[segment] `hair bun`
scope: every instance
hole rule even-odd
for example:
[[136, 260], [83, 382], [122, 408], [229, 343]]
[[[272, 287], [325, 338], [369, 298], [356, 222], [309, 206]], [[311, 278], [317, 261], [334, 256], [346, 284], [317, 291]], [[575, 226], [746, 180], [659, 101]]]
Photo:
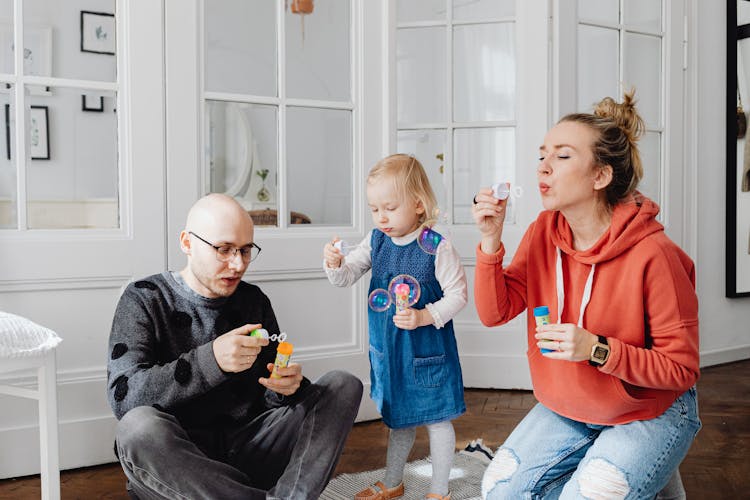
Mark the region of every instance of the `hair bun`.
[[634, 97], [635, 93], [635, 88], [630, 91], [623, 94], [623, 103], [618, 103], [610, 97], [603, 98], [594, 108], [593, 114], [598, 117], [612, 120], [627, 136], [631, 143], [635, 144], [645, 131], [645, 124], [635, 107], [636, 101]]

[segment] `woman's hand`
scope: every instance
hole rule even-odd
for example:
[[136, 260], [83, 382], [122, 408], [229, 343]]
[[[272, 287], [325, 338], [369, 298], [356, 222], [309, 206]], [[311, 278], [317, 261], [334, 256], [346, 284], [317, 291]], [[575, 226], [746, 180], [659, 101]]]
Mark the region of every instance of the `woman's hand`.
[[324, 247], [324, 259], [327, 267], [333, 269], [340, 267], [342, 265], [344, 257], [338, 249], [334, 247], [335, 242], [338, 241], [338, 237], [334, 237], [333, 241], [327, 243]]
[[577, 362], [580, 361], [589, 360], [593, 346], [598, 340], [598, 336], [593, 334], [582, 328], [570, 323], [563, 324], [550, 324], [537, 326], [535, 337], [538, 341], [536, 345], [540, 348], [549, 349], [553, 352], [541, 353], [545, 356], [552, 359], [557, 359]]
[[500, 247], [502, 233], [508, 199], [504, 200], [500, 200], [494, 197], [491, 188], [482, 188], [473, 199], [474, 203], [472, 209], [472, 216], [482, 236], [480, 245], [483, 252], [489, 254], [493, 254], [497, 252]]

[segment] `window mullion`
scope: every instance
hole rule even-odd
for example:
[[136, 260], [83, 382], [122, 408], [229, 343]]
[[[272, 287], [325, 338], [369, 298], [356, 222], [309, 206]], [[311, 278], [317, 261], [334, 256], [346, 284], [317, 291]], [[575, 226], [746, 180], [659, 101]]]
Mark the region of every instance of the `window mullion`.
[[285, 13], [285, 2], [278, 1], [277, 6], [277, 19], [278, 25], [277, 34], [278, 38], [277, 43], [278, 51], [277, 60], [279, 108], [278, 113], [278, 149], [277, 197], [278, 201], [277, 212], [277, 224], [280, 229], [288, 227], [287, 208], [287, 157], [286, 153], [287, 147], [287, 119], [286, 84]]
[[[445, 142], [445, 151], [443, 160], [444, 170], [442, 174], [447, 181], [446, 186], [446, 206], [444, 209], [450, 211], [450, 218], [446, 223], [453, 224], [454, 213], [453, 192], [454, 179], [453, 162], [453, 128], [455, 114], [453, 107], [453, 78], [454, 70], [453, 66], [454, 62], [453, 53], [453, 1], [447, 0], [446, 47], [446, 56], [447, 60], [446, 67], [446, 101], [447, 99], [446, 108], [449, 114], [448, 125], [446, 129]], [[439, 214], [441, 219], [443, 214]]]
[[[26, 140], [25, 114], [24, 69], [23, 50], [14, 50], [14, 63], [15, 85], [14, 91], [15, 117], [15, 124], [16, 138], [15, 136], [17, 187], [17, 229], [23, 231], [27, 229], [27, 189], [26, 166]], [[23, 0], [14, 0], [14, 47], [23, 47]]]

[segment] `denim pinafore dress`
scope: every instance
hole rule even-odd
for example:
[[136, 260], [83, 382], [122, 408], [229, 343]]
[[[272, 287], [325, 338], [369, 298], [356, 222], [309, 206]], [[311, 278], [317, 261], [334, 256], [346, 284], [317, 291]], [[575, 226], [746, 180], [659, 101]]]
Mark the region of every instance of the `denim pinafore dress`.
[[[462, 377], [452, 320], [439, 329], [432, 325], [421, 327], [410, 331], [397, 328], [394, 324], [395, 304], [382, 313], [368, 309], [369, 343], [369, 355], [371, 367], [371, 395], [388, 428], [403, 428], [451, 420], [465, 412]], [[387, 289], [392, 278], [400, 274], [412, 275], [420, 283], [421, 296], [413, 308], [422, 310], [426, 304], [435, 302], [444, 296], [435, 275], [435, 256], [424, 252], [415, 241], [400, 247], [381, 231], [376, 230], [372, 232], [371, 245], [372, 276], [370, 284], [370, 292], [378, 288]]]

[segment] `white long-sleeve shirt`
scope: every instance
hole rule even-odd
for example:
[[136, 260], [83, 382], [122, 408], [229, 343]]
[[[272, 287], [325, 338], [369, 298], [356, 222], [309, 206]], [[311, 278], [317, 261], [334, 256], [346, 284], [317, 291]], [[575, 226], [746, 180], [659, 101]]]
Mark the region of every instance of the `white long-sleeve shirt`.
[[[441, 328], [458, 314], [468, 301], [467, 281], [464, 269], [460, 262], [460, 257], [455, 249], [447, 239], [443, 238], [438, 247], [435, 260], [435, 275], [443, 292], [443, 297], [439, 300], [426, 306], [433, 319], [433, 323], [437, 328]], [[324, 261], [323, 266], [329, 280], [334, 285], [340, 287], [347, 287], [352, 285], [363, 275], [372, 268], [370, 244], [373, 228], [362, 241], [345, 256], [341, 266], [337, 268], [329, 268]], [[391, 237], [392, 242], [399, 246], [408, 245], [416, 239], [421, 229], [401, 237]]]

